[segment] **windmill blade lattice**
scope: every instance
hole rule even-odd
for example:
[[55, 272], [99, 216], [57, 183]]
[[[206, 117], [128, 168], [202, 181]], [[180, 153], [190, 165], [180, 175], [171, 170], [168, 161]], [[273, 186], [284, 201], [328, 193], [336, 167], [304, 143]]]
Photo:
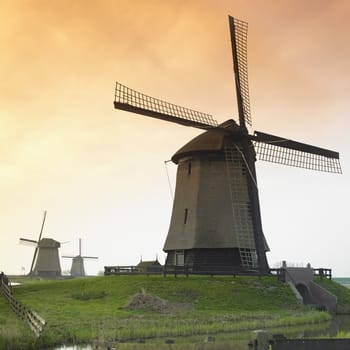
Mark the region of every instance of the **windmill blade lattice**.
[[248, 76], [247, 49], [247, 43], [248, 23], [229, 16], [229, 20], [231, 39], [232, 52], [236, 86], [236, 90], [240, 123], [241, 127], [245, 127], [245, 123], [252, 126], [250, 107]]
[[336, 173], [341, 174], [342, 172], [338, 153], [336, 152], [305, 144], [275, 136], [259, 132], [255, 132], [256, 138], [253, 142], [257, 157], [260, 160], [296, 167], [325, 172]]
[[149, 96], [139, 92], [117, 82], [116, 84], [114, 106], [115, 108], [163, 120], [207, 130], [218, 126], [217, 122], [211, 115], [200, 112], [173, 104]]

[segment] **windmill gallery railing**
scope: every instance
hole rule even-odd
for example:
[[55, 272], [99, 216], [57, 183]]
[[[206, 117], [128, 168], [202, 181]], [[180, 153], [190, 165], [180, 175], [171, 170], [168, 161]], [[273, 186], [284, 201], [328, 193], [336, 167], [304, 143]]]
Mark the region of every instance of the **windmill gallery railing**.
[[104, 276], [114, 275], [118, 275], [139, 274], [148, 275], [152, 274], [173, 275], [175, 276], [180, 275], [212, 275], [210, 276], [219, 275], [259, 275], [259, 271], [244, 271], [236, 269], [230, 267], [226, 269], [222, 270], [210, 270], [193, 271], [193, 269], [187, 265], [180, 266], [172, 265], [167, 265], [154, 268], [141, 269], [136, 266], [104, 266]]
[[8, 302], [13, 310], [19, 318], [27, 322], [27, 323], [36, 336], [40, 337], [46, 325], [46, 321], [37, 313], [29, 308], [25, 305], [18, 301], [14, 298], [11, 285], [9, 283], [9, 279], [5, 274], [1, 272], [0, 275], [0, 289], [4, 297]]
[[[187, 275], [185, 276], [194, 275], [231, 275], [235, 276], [244, 275], [254, 275], [258, 276], [260, 275], [258, 271], [238, 270], [228, 266], [225, 270], [207, 271], [206, 270], [200, 271], [193, 271], [188, 265], [178, 266], [173, 265], [169, 266], [164, 266], [160, 265], [155, 267], [154, 266], [142, 269], [137, 266], [104, 266], [104, 276], [115, 275], [142, 274], [147, 275], [152, 274], [175, 275]], [[324, 268], [313, 268], [313, 276], [328, 279], [332, 279], [332, 269]], [[273, 268], [269, 269], [270, 274], [276, 276], [279, 280], [284, 281], [286, 280], [286, 274], [288, 274], [287, 269], [283, 268]]]

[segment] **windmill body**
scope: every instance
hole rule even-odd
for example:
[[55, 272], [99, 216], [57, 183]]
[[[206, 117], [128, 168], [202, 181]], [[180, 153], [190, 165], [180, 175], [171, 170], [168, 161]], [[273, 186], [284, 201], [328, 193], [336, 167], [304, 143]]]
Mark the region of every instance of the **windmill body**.
[[167, 252], [166, 266], [185, 266], [191, 272], [228, 273], [250, 273], [269, 274], [269, 268], [266, 256], [267, 246], [262, 227], [255, 164], [256, 159], [280, 164], [333, 173], [341, 173], [338, 153], [325, 149], [273, 135], [256, 131], [252, 134], [248, 133], [247, 124], [251, 126], [247, 65], [247, 23], [229, 16], [229, 22], [238, 112], [238, 124], [231, 119], [219, 125], [212, 116], [157, 99], [131, 89], [119, 83], [116, 83], [114, 108], [186, 126], [198, 128], [206, 131], [186, 144], [172, 157], [172, 161], [178, 165], [174, 203], [169, 230], [163, 251]]
[[70, 272], [72, 277], [80, 277], [85, 276], [84, 259], [82, 256], [77, 256], [72, 258], [72, 264]]
[[[252, 210], [252, 206], [248, 191], [248, 181], [246, 167], [239, 153], [242, 147], [237, 139], [236, 142], [238, 149], [232, 149], [232, 138], [222, 131], [212, 130], [204, 133], [195, 138], [183, 147], [172, 157], [172, 161], [178, 166], [177, 170], [176, 187], [170, 226], [164, 249], [167, 254], [166, 265], [184, 265], [194, 272], [217, 271], [229, 273], [242, 270], [242, 264], [240, 250], [245, 251], [246, 269], [253, 269], [257, 267], [257, 257], [255, 248]], [[220, 125], [224, 128], [233, 130], [238, 126], [232, 119]], [[230, 183], [228, 179], [228, 166], [234, 174], [234, 181]], [[227, 149], [231, 150], [232, 159], [229, 164], [225, 153]], [[234, 217], [234, 212], [239, 212], [239, 217]]]
[[61, 276], [61, 268], [60, 264], [59, 255], [60, 242], [50, 238], [42, 238], [38, 244], [38, 253], [35, 265], [31, 275], [49, 278], [55, 278]]

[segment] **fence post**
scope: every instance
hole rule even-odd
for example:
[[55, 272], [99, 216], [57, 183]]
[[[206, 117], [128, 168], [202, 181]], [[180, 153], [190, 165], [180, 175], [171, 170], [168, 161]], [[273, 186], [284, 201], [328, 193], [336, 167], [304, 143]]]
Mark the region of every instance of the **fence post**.
[[251, 333], [251, 338], [250, 347], [254, 350], [269, 350], [269, 335], [267, 331], [261, 330], [256, 330]]

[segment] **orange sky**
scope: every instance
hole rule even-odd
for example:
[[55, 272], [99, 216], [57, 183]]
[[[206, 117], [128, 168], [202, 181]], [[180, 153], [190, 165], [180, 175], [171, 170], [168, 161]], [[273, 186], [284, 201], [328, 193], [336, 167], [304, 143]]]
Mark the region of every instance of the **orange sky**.
[[[74, 254], [77, 250], [78, 237], [83, 238], [83, 253], [100, 256], [100, 260], [86, 266], [91, 273], [102, 270], [104, 265], [137, 263], [141, 254], [146, 259], [153, 259], [157, 253], [163, 259], [162, 248], [167, 232], [171, 210], [171, 200], [163, 162], [192, 137], [199, 133], [195, 130], [113, 110], [114, 84], [116, 80], [156, 97], [212, 114], [220, 122], [236, 115], [236, 111], [227, 14], [249, 22], [248, 55], [252, 118], [255, 129], [340, 151], [344, 172], [342, 176], [326, 175], [265, 164], [258, 165], [264, 229], [271, 248], [270, 265], [283, 259], [297, 263], [302, 262], [334, 268], [338, 275], [349, 275], [345, 249], [342, 255], [336, 242], [347, 243], [346, 200], [348, 195], [347, 170], [350, 163], [346, 130], [349, 125], [348, 112], [350, 48], [348, 44], [350, 6], [348, 0], [286, 0], [282, 2], [267, 0], [135, 1], [1, 0], [0, 5], [0, 77], [0, 245], [8, 248], [0, 254], [0, 269], [8, 273], [20, 273], [22, 265], [29, 269], [32, 249], [18, 245], [19, 236], [35, 239], [38, 234], [43, 210], [49, 210], [44, 236], [71, 242], [61, 247], [61, 253]], [[61, 261], [63, 268], [68, 270], [69, 262]], [[310, 248], [316, 238], [319, 244], [316, 248]], [[329, 257], [324, 261], [324, 250], [329, 250]]]

